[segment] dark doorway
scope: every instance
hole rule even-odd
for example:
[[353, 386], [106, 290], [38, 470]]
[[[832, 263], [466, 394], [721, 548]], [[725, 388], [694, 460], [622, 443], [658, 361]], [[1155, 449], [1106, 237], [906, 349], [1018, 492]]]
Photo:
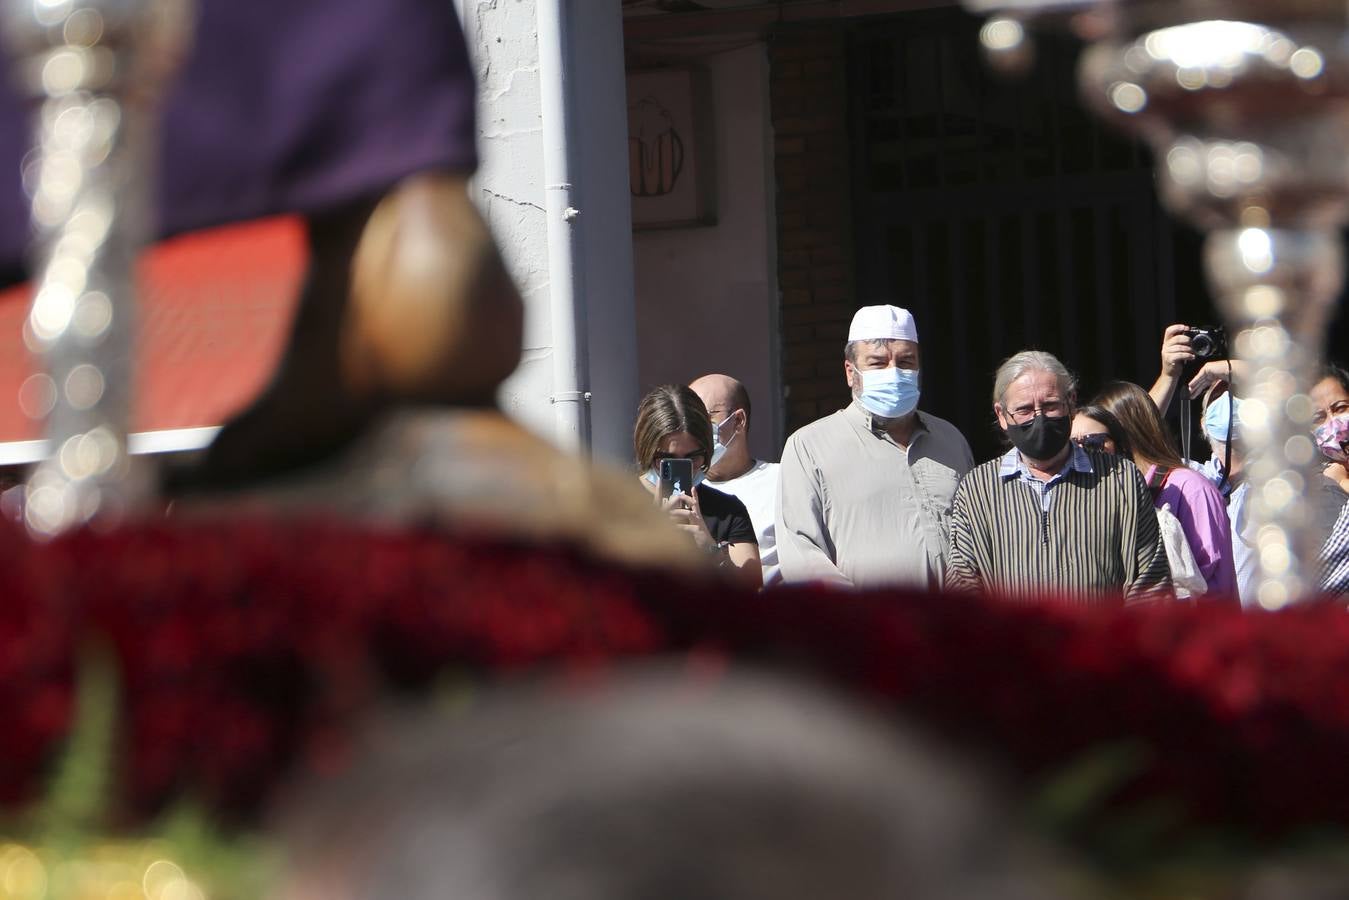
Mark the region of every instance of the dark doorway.
[[935, 10], [856, 25], [849, 37], [858, 303], [894, 302], [914, 310], [924, 351], [923, 408], [952, 420], [968, 437], [979, 460], [1002, 450], [990, 413], [992, 374], [1000, 360], [1022, 348], [1052, 351], [1079, 375], [1084, 401], [1104, 381], [1118, 377], [1150, 386], [1158, 371], [1161, 334], [1169, 323], [1215, 324], [1219, 321], [1200, 274], [1200, 235], [1169, 220], [1155, 197], [1151, 158], [1145, 149], [1098, 124], [1077, 101], [1075, 70], [1078, 47], [1070, 41], [1040, 41], [1036, 67], [1020, 80], [1003, 79], [988, 70], [978, 50], [978, 20], [958, 10]]

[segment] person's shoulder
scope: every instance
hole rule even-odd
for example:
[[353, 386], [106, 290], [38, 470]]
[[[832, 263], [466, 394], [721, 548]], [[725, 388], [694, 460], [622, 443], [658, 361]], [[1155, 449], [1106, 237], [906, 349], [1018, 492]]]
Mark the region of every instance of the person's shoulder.
[[699, 506], [706, 512], [718, 514], [741, 512], [748, 515], [747, 509], [742, 501], [734, 495], [711, 486], [705, 482], [697, 485], [695, 489], [698, 495]]
[[1130, 459], [1122, 455], [1101, 450], [1082, 448], [1092, 467], [1093, 473], [1102, 478], [1109, 477], [1119, 478], [1128, 483], [1132, 483], [1135, 478], [1142, 480], [1143, 474]]
[[977, 464], [962, 478], [962, 485], [966, 482], [987, 481], [996, 481], [999, 477], [1002, 465], [1002, 454], [996, 457]]
[[738, 495], [741, 490], [750, 490], [767, 483], [776, 483], [780, 463], [756, 459], [750, 469], [735, 478], [725, 481], [713, 481], [709, 479], [701, 483], [726, 494]]
[[967, 443], [963, 433], [950, 421], [925, 411], [919, 411], [922, 421], [930, 433], [943, 439], [957, 441], [961, 443]]
[[787, 449], [796, 449], [808, 447], [822, 440], [826, 440], [831, 436], [848, 429], [848, 424], [845, 418], [843, 410], [839, 410], [804, 425], [800, 427], [789, 436], [784, 445], [784, 457], [788, 456]]
[[821, 417], [801, 426], [787, 440], [806, 438], [820, 433], [833, 431], [846, 426], [845, 410], [841, 409]]
[[1186, 466], [1171, 468], [1167, 479], [1169, 483], [1174, 483], [1187, 492], [1222, 495], [1217, 486], [1204, 474]]
[[705, 484], [701, 484], [696, 487], [699, 506], [705, 520], [709, 522], [725, 523], [731, 529], [742, 528], [752, 531], [753, 525], [748, 509], [742, 500], [732, 494], [717, 490]]
[[957, 505], [967, 505], [971, 509], [987, 509], [989, 504], [997, 504], [1001, 486], [1005, 479], [1001, 477], [1001, 455], [975, 465], [962, 475], [956, 488]]
[[779, 462], [760, 460], [756, 460], [755, 465], [747, 475], [747, 477], [756, 478], [774, 478], [780, 466]]

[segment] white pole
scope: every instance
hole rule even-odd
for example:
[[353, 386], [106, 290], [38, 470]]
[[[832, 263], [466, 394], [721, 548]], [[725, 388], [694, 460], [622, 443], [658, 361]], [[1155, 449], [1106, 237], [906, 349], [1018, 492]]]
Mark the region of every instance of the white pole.
[[589, 449], [589, 389], [584, 342], [586, 315], [582, 275], [579, 219], [584, 213], [575, 206], [573, 143], [576, 109], [571, 95], [572, 79], [571, 45], [568, 24], [571, 0], [538, 0], [536, 11], [543, 145], [553, 359], [553, 390], [550, 398], [554, 411], [557, 442], [565, 448], [580, 451]]

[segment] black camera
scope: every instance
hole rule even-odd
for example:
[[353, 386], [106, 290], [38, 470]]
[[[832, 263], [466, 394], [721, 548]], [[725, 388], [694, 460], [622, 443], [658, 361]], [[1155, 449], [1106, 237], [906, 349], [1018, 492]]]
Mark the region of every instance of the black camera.
[[1190, 339], [1191, 349], [1198, 360], [1222, 359], [1228, 356], [1226, 332], [1222, 326], [1206, 329], [1191, 328], [1184, 332]]

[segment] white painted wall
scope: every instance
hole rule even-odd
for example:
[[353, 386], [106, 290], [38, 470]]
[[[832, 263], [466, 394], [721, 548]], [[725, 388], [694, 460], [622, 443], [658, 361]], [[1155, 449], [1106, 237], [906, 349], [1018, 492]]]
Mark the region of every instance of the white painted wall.
[[[574, 104], [578, 112], [573, 176], [582, 240], [578, 278], [584, 294], [587, 317], [583, 346], [589, 350], [592, 447], [597, 457], [629, 461], [632, 414], [637, 402], [636, 339], [626, 164], [626, 117], [620, 0], [565, 0], [572, 46]], [[475, 195], [526, 301], [525, 351], [521, 365], [499, 394], [503, 409], [546, 438], [554, 435], [552, 343], [540, 91], [536, 12], [538, 0], [456, 0], [478, 77], [480, 167], [474, 181]]]
[[[642, 392], [663, 383], [687, 383], [702, 374], [720, 372], [738, 378], [748, 387], [753, 407], [751, 448], [756, 457], [777, 460], [783, 438], [783, 409], [777, 335], [778, 292], [776, 277], [773, 148], [769, 110], [769, 75], [766, 47], [761, 42], [697, 60], [709, 70], [712, 95], [718, 225], [637, 232], [633, 238], [637, 286], [637, 318], [638, 374]], [[671, 334], [671, 323], [689, 323], [689, 333]]]
[[474, 180], [475, 198], [527, 303], [524, 361], [500, 393], [503, 408], [543, 435], [550, 434], [553, 421], [547, 398], [551, 390], [548, 255], [544, 202], [541, 113], [534, 0], [501, 4], [480, 0], [457, 0], [478, 80], [478, 146], [481, 164]]

